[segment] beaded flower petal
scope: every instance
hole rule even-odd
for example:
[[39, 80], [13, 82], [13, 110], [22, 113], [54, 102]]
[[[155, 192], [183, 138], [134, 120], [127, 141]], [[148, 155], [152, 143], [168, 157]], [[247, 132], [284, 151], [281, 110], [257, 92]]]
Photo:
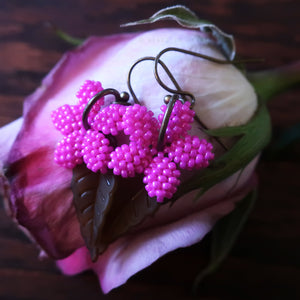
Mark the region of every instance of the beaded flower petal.
[[91, 125], [92, 128], [97, 131], [101, 131], [102, 133], [106, 135], [110, 134], [114, 136], [116, 136], [119, 132], [123, 130], [123, 116], [125, 112], [126, 108], [126, 106], [119, 104], [112, 104], [99, 111], [98, 113], [95, 117]]
[[128, 177], [133, 177], [137, 174], [143, 173], [146, 167], [150, 164], [153, 154], [153, 153], [149, 147], [143, 148], [141, 144], [134, 142], [130, 142], [128, 145], [124, 144], [121, 146], [116, 148], [110, 155], [111, 159], [109, 163], [108, 162], [108, 167], [113, 170], [114, 175], [120, 175], [125, 178]]
[[[82, 119], [82, 114], [86, 105], [90, 99], [92, 97], [103, 89], [101, 83], [96, 81], [87, 80], [80, 88], [76, 95], [78, 99], [78, 103], [75, 105], [64, 105], [53, 111], [51, 117], [55, 128], [61, 132], [65, 136], [57, 145], [54, 155], [54, 160], [60, 165], [67, 168], [73, 168], [77, 165], [83, 162], [82, 144], [86, 131], [83, 126]], [[97, 113], [96, 107], [94, 107], [89, 116], [89, 123], [93, 122], [93, 118]], [[103, 98], [98, 100], [95, 106], [101, 107], [99, 106], [103, 104]]]
[[147, 108], [138, 104], [135, 104], [126, 108], [126, 111], [123, 117], [123, 123], [124, 133], [129, 136], [130, 141], [135, 142], [145, 148], [156, 143], [158, 138], [159, 128], [159, 124], [152, 111], [147, 110]]
[[213, 159], [215, 155], [211, 152], [213, 146], [204, 139], [200, 140], [198, 136], [190, 136], [188, 135], [183, 138], [179, 139], [172, 143], [170, 147], [166, 148], [165, 151], [168, 155], [169, 158], [177, 164], [178, 164], [181, 169], [185, 169], [189, 170], [196, 169], [205, 168], [209, 165], [209, 161]]
[[113, 146], [110, 146], [110, 141], [100, 132], [92, 130], [87, 130], [87, 131], [83, 138], [82, 147], [82, 153], [83, 159], [87, 166], [87, 168], [95, 172], [99, 171], [103, 174], [107, 172], [107, 165], [110, 159], [110, 154], [113, 150]]
[[[173, 108], [168, 124], [165, 135], [165, 143], [171, 143], [181, 137], [187, 135], [188, 131], [191, 129], [195, 114], [195, 113], [191, 108], [191, 103], [187, 101], [183, 103], [179, 100], [177, 100]], [[167, 105], [165, 104], [161, 106], [161, 110], [163, 113], [158, 116], [159, 125], [161, 126], [165, 114], [167, 109]]]
[[177, 168], [176, 164], [168, 157], [164, 157], [164, 153], [160, 152], [153, 159], [149, 167], [145, 169], [143, 182], [146, 184], [145, 188], [148, 193], [149, 197], [156, 197], [158, 202], [163, 202], [165, 198], [171, 199], [174, 194], [177, 190], [177, 187], [180, 183], [179, 176], [180, 178], [180, 172]]
[[[98, 81], [86, 80], [82, 86], [80, 88], [76, 94], [76, 96], [78, 99], [78, 106], [79, 106], [82, 113], [87, 104], [89, 100], [95, 96], [95, 95], [103, 90], [101, 83]], [[99, 111], [104, 103], [104, 99], [100, 98], [94, 105], [91, 110], [89, 114], [88, 121], [90, 123], [92, 123], [96, 115]]]

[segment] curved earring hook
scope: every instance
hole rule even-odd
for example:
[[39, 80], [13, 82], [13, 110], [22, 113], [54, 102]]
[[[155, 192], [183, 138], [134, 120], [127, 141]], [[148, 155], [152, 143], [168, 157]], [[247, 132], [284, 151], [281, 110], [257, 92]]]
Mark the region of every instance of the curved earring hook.
[[83, 112], [82, 119], [83, 125], [86, 131], [90, 129], [90, 126], [88, 122], [88, 115], [92, 108], [95, 103], [101, 98], [107, 95], [112, 95], [114, 96], [116, 101], [114, 102], [124, 104], [126, 105], [128, 100], [129, 100], [129, 96], [128, 93], [124, 92], [123, 92], [120, 94], [117, 90], [111, 88], [105, 89], [98, 93], [92, 98], [90, 99], [85, 108]]
[[[163, 83], [158, 73], [158, 62], [161, 61], [160, 58], [162, 55], [169, 51], [174, 51], [194, 56], [208, 60], [215, 63], [222, 64], [232, 64], [233, 61], [219, 59], [205, 55], [195, 52], [179, 48], [173, 47], [168, 47], [163, 50], [157, 55], [155, 59], [154, 72], [155, 77], [157, 81], [163, 88], [171, 93], [180, 95], [184, 98], [185, 95], [192, 99], [191, 104], [192, 107], [195, 102], [195, 97], [189, 92], [181, 90], [181, 88], [176, 86], [177, 90], [172, 89]], [[163, 122], [159, 137], [158, 148], [162, 146], [164, 135], [166, 128], [162, 132], [162, 127], [167, 126], [169, 117], [165, 119], [167, 120], [166, 125]], [[197, 121], [204, 129], [208, 129], [206, 125], [198, 118], [200, 117], [195, 116]], [[220, 144], [223, 149], [227, 150], [227, 148], [222, 142], [219, 138], [215, 137], [215, 140]], [[242, 60], [240, 61], [234, 61], [236, 63], [241, 63], [246, 61], [250, 61], [252, 60]], [[170, 109], [170, 114], [172, 109], [174, 105], [172, 105]], [[168, 69], [168, 75], [172, 73]], [[176, 101], [174, 97], [172, 97], [172, 101]], [[252, 61], [257, 61], [259, 60], [253, 59]], [[169, 110], [169, 105], [167, 110]]]
[[161, 79], [158, 73], [158, 62], [160, 61], [160, 57], [167, 52], [172, 51], [174, 51], [194, 56], [201, 58], [220, 64], [231, 64], [232, 62], [233, 61], [223, 60], [219, 59], [205, 55], [195, 52], [188, 50], [183, 49], [174, 47], [168, 47], [163, 50], [157, 55], [155, 59], [154, 72], [155, 77], [158, 83], [166, 90], [173, 94], [178, 93], [181, 95], [190, 97], [192, 100], [192, 105], [194, 104], [195, 100], [194, 96], [189, 92], [188, 91], [176, 90], [172, 89], [165, 84]]
[[[131, 84], [131, 78], [132, 72], [135, 66], [141, 62], [148, 60], [155, 61], [156, 59], [156, 57], [148, 56], [146, 57], [141, 58], [134, 63], [131, 67], [129, 71], [127, 79], [127, 83], [128, 89], [130, 93], [133, 98], [134, 102], [138, 104], [140, 103], [133, 90]], [[181, 89], [179, 85], [174, 77], [166, 65], [160, 60], [159, 61], [158, 59], [157, 64], [160, 64], [163, 68], [176, 88], [177, 90], [176, 94], [177, 93], [181, 94]]]
[[172, 111], [177, 100], [184, 102], [184, 100], [180, 98], [178, 94], [173, 94], [175, 95], [172, 95], [168, 102], [167, 108], [164, 115], [159, 133], [158, 141], [157, 145], [157, 149], [158, 151], [162, 151], [164, 146], [164, 139], [167, 128]]

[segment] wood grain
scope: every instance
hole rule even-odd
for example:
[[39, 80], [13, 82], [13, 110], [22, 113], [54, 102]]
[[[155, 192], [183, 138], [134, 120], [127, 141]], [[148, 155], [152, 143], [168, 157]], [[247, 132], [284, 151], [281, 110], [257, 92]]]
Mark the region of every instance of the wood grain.
[[[295, 147], [290, 157], [282, 157], [277, 161], [261, 161], [258, 170], [260, 184], [258, 201], [246, 227], [229, 257], [218, 271], [204, 281], [197, 296], [192, 296], [190, 292], [191, 284], [200, 267], [205, 265], [207, 241], [189, 248], [178, 250], [164, 257], [147, 269], [142, 271], [129, 280], [127, 284], [115, 290], [106, 296], [102, 295], [95, 276], [88, 272], [74, 277], [62, 276], [51, 261], [41, 261], [37, 259], [38, 252], [35, 248], [4, 213], [4, 209], [0, 208], [0, 300], [30, 299], [134, 299], [300, 299], [300, 187], [299, 148]], [[120, 28], [119, 24], [146, 18], [159, 9], [169, 5], [184, 4], [196, 11], [198, 15], [215, 23], [225, 31], [235, 35], [239, 55], [243, 57], [261, 57], [267, 59], [263, 64], [250, 66], [252, 68], [264, 68], [278, 66], [299, 59], [300, 29], [300, 2], [296, 0], [234, 0], [188, 1], [133, 0], [129, 1], [119, 0], [46, 0], [42, 1], [0, 0], [0, 127], [22, 115], [22, 100], [38, 87], [42, 79], [70, 46], [56, 37], [46, 24], [50, 21], [73, 36], [104, 35], [128, 31], [144, 30], [162, 26], [171, 26], [176, 24], [168, 22], [135, 28]], [[274, 126], [279, 131], [300, 122], [300, 90], [276, 97], [269, 106]]]

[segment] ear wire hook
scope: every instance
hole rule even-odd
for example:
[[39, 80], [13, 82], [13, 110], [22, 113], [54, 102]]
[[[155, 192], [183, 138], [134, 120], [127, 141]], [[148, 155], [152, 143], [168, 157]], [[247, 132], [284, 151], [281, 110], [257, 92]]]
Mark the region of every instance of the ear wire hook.
[[[133, 98], [134, 102], [138, 104], [140, 103], [136, 95], [133, 90], [131, 83], [131, 78], [132, 72], [136, 65], [142, 62], [147, 60], [154, 61], [156, 60], [156, 57], [149, 56], [141, 58], [134, 63], [131, 67], [129, 71], [127, 79], [127, 83], [128, 89], [130, 93]], [[180, 87], [176, 80], [166, 65], [161, 60], [157, 60], [157, 64], [160, 64], [171, 80], [174, 85], [177, 89], [179, 91], [181, 91]], [[160, 83], [159, 81], [158, 83], [164, 88]]]
[[92, 108], [95, 103], [101, 98], [107, 95], [112, 95], [115, 97], [116, 103], [120, 103], [124, 105], [126, 105], [128, 100], [129, 100], [129, 94], [126, 92], [119, 93], [117, 90], [110, 88], [103, 90], [95, 95], [94, 97], [90, 99], [85, 108], [83, 112], [82, 119], [83, 125], [85, 129], [85, 130], [89, 130], [90, 126], [88, 122], [88, 115]]
[[157, 145], [157, 149], [158, 151], [162, 151], [163, 150], [164, 142], [164, 138], [167, 128], [168, 123], [171, 116], [172, 111], [177, 100], [184, 102], [184, 100], [180, 99], [179, 95], [177, 94], [175, 94], [171, 96], [172, 97], [167, 99], [168, 103], [167, 103], [168, 105], [164, 115], [161, 127], [159, 133], [158, 141]]
[[163, 50], [157, 55], [155, 59], [154, 74], [157, 81], [163, 88], [171, 93], [175, 94], [177, 93], [181, 95], [190, 97], [192, 100], [192, 105], [194, 104], [195, 100], [194, 96], [189, 92], [187, 91], [183, 91], [179, 89], [176, 90], [172, 89], [165, 84], [161, 79], [158, 73], [158, 61], [160, 61], [160, 57], [167, 52], [174, 51], [194, 56], [201, 58], [220, 64], [230, 64], [233, 62], [228, 60], [223, 60], [212, 57], [195, 52], [188, 50], [183, 49], [174, 47], [168, 47]]

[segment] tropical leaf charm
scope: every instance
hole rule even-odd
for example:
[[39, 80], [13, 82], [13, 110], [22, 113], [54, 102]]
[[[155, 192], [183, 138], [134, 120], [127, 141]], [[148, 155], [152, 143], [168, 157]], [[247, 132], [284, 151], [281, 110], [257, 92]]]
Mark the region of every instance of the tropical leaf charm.
[[72, 189], [74, 197], [74, 203], [77, 215], [80, 225], [81, 233], [90, 252], [92, 260], [96, 261], [98, 257], [115, 239], [143, 221], [145, 217], [153, 213], [158, 206], [156, 199], [149, 198], [142, 181], [142, 177], [128, 178], [124, 178], [114, 175], [110, 172], [106, 174], [96, 173], [89, 170], [84, 163], [73, 169]]

